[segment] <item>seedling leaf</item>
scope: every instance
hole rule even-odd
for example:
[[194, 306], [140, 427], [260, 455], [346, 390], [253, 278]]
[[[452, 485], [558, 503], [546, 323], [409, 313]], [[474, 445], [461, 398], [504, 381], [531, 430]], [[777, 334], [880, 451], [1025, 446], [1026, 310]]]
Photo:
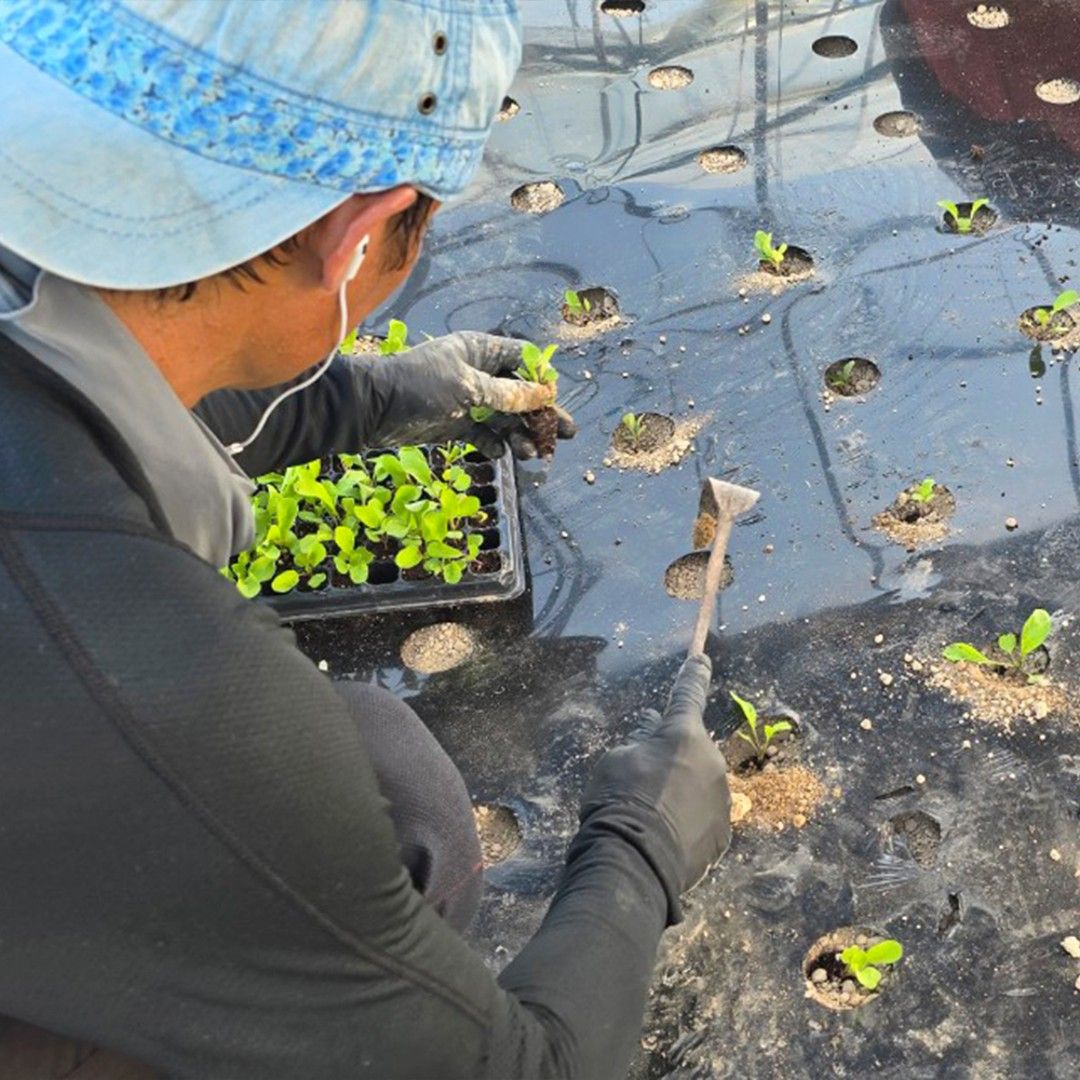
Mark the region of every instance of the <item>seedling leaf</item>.
[[1026, 656], [1043, 644], [1051, 632], [1052, 624], [1049, 613], [1044, 609], [1039, 608], [1034, 610], [1025, 622], [1021, 632], [1020, 645], [1021, 656]]
[[998, 637], [998, 646], [1000, 650], [1010, 656], [1016, 648], [1017, 640], [1016, 635], [1011, 633], [1006, 633]]
[[984, 665], [995, 666], [993, 661], [988, 658], [979, 650], [969, 643], [958, 642], [949, 645], [943, 651], [943, 657], [952, 662], [971, 662]]
[[873, 944], [865, 953], [865, 963], [872, 965], [878, 965], [882, 964], [891, 965], [897, 963], [903, 956], [903, 947], [898, 941], [890, 939]]
[[856, 977], [861, 984], [867, 989], [873, 991], [880, 984], [881, 974], [879, 970], [871, 965], [857, 970]]
[[279, 594], [288, 592], [295, 588], [299, 581], [299, 575], [296, 570], [290, 569], [280, 573], [271, 581], [271, 590]]
[[1051, 310], [1051, 315], [1063, 310], [1075, 304], [1080, 298], [1080, 294], [1075, 290], [1066, 290], [1059, 294], [1055, 301]]
[[757, 720], [758, 716], [756, 708], [753, 704], [737, 695], [734, 691], [730, 691], [730, 695], [739, 707], [750, 730], [756, 734], [757, 728]]

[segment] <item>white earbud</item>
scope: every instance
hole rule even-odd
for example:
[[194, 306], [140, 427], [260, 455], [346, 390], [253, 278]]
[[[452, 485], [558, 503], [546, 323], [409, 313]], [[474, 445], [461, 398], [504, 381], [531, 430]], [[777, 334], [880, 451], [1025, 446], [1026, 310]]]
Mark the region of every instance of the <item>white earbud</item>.
[[324, 360], [310, 377], [281, 393], [264, 411], [258, 423], [246, 440], [229, 445], [226, 449], [231, 456], [236, 456], [249, 446], [261, 433], [267, 421], [276, 408], [287, 398], [313, 385], [328, 369], [337, 355], [340, 345], [347, 335], [348, 309], [346, 293], [347, 284], [356, 277], [365, 259], [370, 238], [366, 233], [357, 246], [349, 262], [338, 292], [340, 322], [337, 342]]

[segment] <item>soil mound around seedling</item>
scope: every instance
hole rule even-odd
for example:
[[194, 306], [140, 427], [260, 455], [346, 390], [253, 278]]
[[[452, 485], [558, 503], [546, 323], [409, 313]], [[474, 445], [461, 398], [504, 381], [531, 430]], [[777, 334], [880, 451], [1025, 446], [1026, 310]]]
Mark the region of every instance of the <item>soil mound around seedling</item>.
[[[669, 565], [664, 574], [664, 586], [669, 595], [676, 599], [691, 600], [699, 600], [703, 599], [709, 551], [693, 551], [677, 558]], [[733, 567], [729, 557], [725, 555], [724, 564], [720, 578], [719, 589], [726, 589], [734, 580]]]
[[728, 772], [728, 781], [733, 800], [738, 796], [749, 799], [749, 806], [739, 823], [745, 826], [781, 831], [787, 827], [801, 828], [805, 826], [825, 797], [826, 789], [821, 780], [807, 767], [797, 764], [780, 767], [770, 762], [761, 771], [753, 769], [744, 774], [733, 771]]
[[1019, 317], [1019, 329], [1026, 336], [1035, 341], [1052, 344], [1063, 349], [1073, 350], [1080, 346], [1080, 326], [1068, 311], [1062, 310], [1054, 313], [1046, 325], [1038, 323], [1035, 313], [1041, 306], [1037, 305], [1025, 310]]
[[1001, 29], [1009, 25], [1010, 17], [1004, 8], [992, 5], [979, 4], [978, 6], [970, 10], [966, 14], [967, 21], [976, 28], [986, 30]]
[[969, 201], [956, 204], [958, 215], [962, 218], [971, 218], [971, 224], [969, 232], [965, 234], [960, 233], [956, 220], [949, 212], [942, 212], [941, 227], [944, 232], [960, 235], [980, 235], [985, 233], [997, 223], [998, 214], [991, 206], [985, 205], [980, 207], [972, 218], [971, 212], [973, 203]]
[[405, 639], [401, 649], [401, 658], [406, 667], [423, 674], [434, 674], [451, 670], [463, 664], [471, 658], [477, 650], [476, 638], [472, 631], [459, 623], [444, 622], [417, 629]]
[[[865, 395], [874, 389], [881, 380], [881, 372], [877, 365], [869, 359], [856, 357], [847, 357], [829, 364], [824, 373], [825, 395], [828, 401], [836, 397], [855, 398]], [[851, 368], [847, 371], [849, 363]]]
[[558, 208], [565, 200], [565, 195], [559, 185], [552, 181], [540, 181], [523, 184], [513, 191], [510, 197], [511, 207], [519, 212], [537, 215], [548, 213]]
[[559, 328], [560, 337], [572, 340], [583, 340], [608, 331], [620, 325], [622, 320], [617, 299], [607, 288], [596, 286], [579, 290], [577, 294], [584, 310], [574, 311], [565, 301], [561, 309], [562, 321]]
[[739, 171], [745, 167], [747, 163], [746, 155], [738, 146], [726, 145], [705, 150], [698, 154], [697, 161], [702, 170], [707, 173], [722, 175], [731, 174]]
[[847, 970], [839, 955], [849, 946], [856, 945], [866, 950], [886, 939], [888, 935], [857, 927], [843, 927], [823, 936], [809, 949], [802, 964], [806, 985], [806, 995], [827, 1008], [842, 1011], [860, 1007], [875, 1000], [888, 990], [889, 984], [897, 978], [895, 965], [884, 965], [879, 968], [881, 979], [876, 990], [871, 991], [862, 986]]
[[807, 280], [814, 275], [814, 259], [805, 249], [789, 245], [778, 268], [767, 260], [761, 260], [756, 271], [745, 275], [738, 279], [736, 283], [739, 289], [751, 293], [769, 292], [775, 295], [794, 284]]
[[932, 498], [923, 502], [912, 497], [917, 485], [902, 491], [890, 507], [876, 515], [872, 520], [873, 527], [910, 551], [915, 550], [919, 545], [939, 541], [949, 534], [949, 520], [955, 512], [956, 507], [955, 498], [944, 485], [934, 484]]
[[692, 71], [684, 66], [670, 65], [655, 68], [648, 73], [647, 80], [652, 88], [660, 90], [674, 90], [684, 88], [692, 83], [694, 77]]
[[656, 416], [673, 424], [669, 437], [648, 450], [639, 449], [625, 449], [619, 433], [622, 425], [613, 434], [612, 444], [608, 456], [603, 459], [604, 466], [627, 470], [639, 470], [652, 474], [656, 474], [679, 463], [690, 450], [693, 439], [709, 419], [707, 415], [697, 418], [674, 421], [659, 414], [644, 414], [648, 416]]
[[1028, 683], [1024, 677], [1010, 668], [992, 668], [969, 662], [953, 662], [939, 659], [923, 662], [928, 685], [943, 691], [949, 699], [967, 705], [968, 711], [965, 715], [1012, 733], [1014, 723], [1022, 721], [1032, 725], [1051, 716], [1071, 719], [1070, 698], [1065, 688], [1051, 679], [1039, 685]]
[[499, 805], [478, 804], [473, 807], [474, 818], [481, 847], [483, 866], [492, 866], [504, 861], [516, 853], [522, 843], [522, 833], [516, 817], [509, 808]]
[[758, 716], [759, 731], [763, 731], [765, 725], [774, 725], [779, 721], [785, 721], [792, 725], [792, 730], [776, 733], [767, 747], [764, 760], [760, 760], [754, 747], [735, 732], [727, 739], [722, 748], [729, 770], [740, 776], [753, 776], [763, 771], [782, 768], [796, 763], [798, 756], [798, 718], [788, 713], [762, 714]]
[[876, 131], [883, 136], [895, 138], [905, 138], [917, 135], [921, 126], [919, 119], [914, 113], [906, 110], [895, 110], [880, 115], [874, 120], [873, 125]]

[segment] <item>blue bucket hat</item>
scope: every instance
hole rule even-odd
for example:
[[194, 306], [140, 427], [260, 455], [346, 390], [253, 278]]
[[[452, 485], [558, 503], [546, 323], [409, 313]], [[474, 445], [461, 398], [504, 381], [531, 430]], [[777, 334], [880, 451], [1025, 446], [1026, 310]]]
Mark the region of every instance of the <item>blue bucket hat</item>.
[[264, 252], [351, 196], [407, 183], [442, 200], [461, 191], [477, 166], [493, 119], [520, 60], [520, 32], [513, 0], [0, 0], [0, 244], [42, 268], [78, 282], [105, 287], [143, 289], [179, 284], [215, 273]]

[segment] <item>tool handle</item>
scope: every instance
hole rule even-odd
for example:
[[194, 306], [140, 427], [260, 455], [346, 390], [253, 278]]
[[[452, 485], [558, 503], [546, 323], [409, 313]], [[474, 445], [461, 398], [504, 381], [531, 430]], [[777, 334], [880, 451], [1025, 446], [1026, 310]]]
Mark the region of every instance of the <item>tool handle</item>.
[[716, 606], [717, 595], [723, 570], [725, 557], [733, 523], [731, 517], [718, 521], [712, 549], [710, 553], [705, 576], [704, 594], [693, 633], [688, 656], [702, 655]]

